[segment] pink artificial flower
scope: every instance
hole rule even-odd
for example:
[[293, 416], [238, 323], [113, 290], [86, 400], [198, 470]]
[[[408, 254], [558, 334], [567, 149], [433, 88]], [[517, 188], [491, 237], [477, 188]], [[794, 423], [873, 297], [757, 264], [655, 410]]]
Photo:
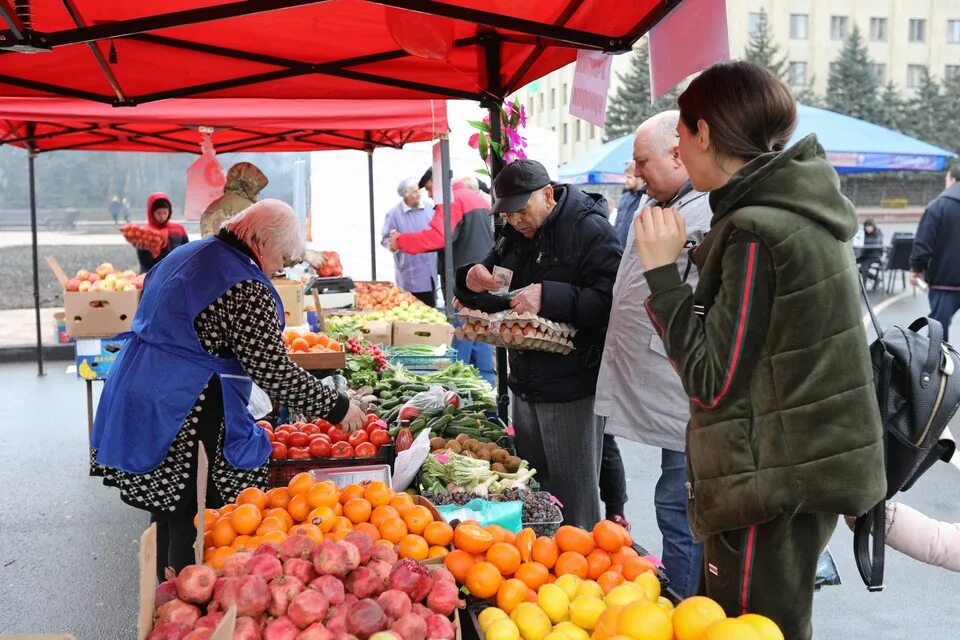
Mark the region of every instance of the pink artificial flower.
[[479, 145], [478, 143], [479, 137], [479, 133], [472, 134], [468, 140], [468, 145], [472, 148], [477, 149]]

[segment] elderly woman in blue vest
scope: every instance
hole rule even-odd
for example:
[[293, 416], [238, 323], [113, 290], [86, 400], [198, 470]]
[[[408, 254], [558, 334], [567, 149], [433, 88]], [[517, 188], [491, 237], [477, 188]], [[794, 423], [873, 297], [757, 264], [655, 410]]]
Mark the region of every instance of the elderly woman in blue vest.
[[214, 508], [234, 499], [243, 487], [265, 487], [271, 444], [247, 408], [253, 381], [273, 399], [302, 412], [324, 418], [351, 431], [362, 426], [362, 413], [346, 396], [323, 384], [289, 359], [280, 333], [284, 325], [282, 304], [268, 278], [289, 259], [299, 257], [305, 249], [299, 223], [292, 209], [282, 201], [269, 199], [255, 204], [223, 224], [218, 234], [176, 249], [149, 273], [128, 340], [117, 359], [102, 394], [91, 439], [92, 472], [104, 478], [104, 484], [119, 487], [124, 502], [150, 512], [158, 527], [158, 578], [167, 565], [179, 570], [193, 561], [192, 544], [196, 534], [192, 521], [196, 511], [196, 462], [199, 442], [203, 442], [209, 458], [207, 503]]

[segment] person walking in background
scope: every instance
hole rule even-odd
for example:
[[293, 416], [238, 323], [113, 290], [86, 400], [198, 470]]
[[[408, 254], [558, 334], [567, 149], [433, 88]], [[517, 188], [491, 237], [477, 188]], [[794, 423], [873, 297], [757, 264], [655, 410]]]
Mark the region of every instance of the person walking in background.
[[873, 279], [875, 289], [879, 281], [879, 269], [871, 274], [871, 267], [880, 264], [883, 258], [884, 244], [883, 232], [877, 225], [874, 219], [870, 218], [864, 220], [861, 230], [854, 239], [853, 243], [855, 248], [859, 248], [860, 252], [857, 261], [860, 267], [861, 276], [866, 284], [867, 279]]
[[625, 184], [618, 203], [614, 227], [622, 247], [626, 247], [628, 231], [632, 225], [633, 219], [639, 209], [639, 204], [646, 194], [647, 189], [642, 179], [637, 177], [635, 169], [636, 165], [634, 161], [630, 161], [627, 166], [624, 173], [625, 177]]
[[960, 308], [960, 163], [955, 163], [946, 174], [944, 191], [927, 206], [921, 218], [914, 241], [910, 262], [911, 275], [909, 280], [915, 287], [922, 278], [929, 286], [930, 317], [940, 322], [943, 327], [944, 340], [948, 341], [949, 328], [953, 317]]
[[114, 225], [118, 225], [121, 216], [122, 208], [122, 203], [119, 196], [115, 194], [111, 199], [108, 206], [108, 210]]
[[257, 166], [248, 162], [240, 162], [231, 166], [227, 173], [223, 195], [212, 202], [201, 215], [200, 225], [201, 237], [205, 238], [217, 233], [224, 222], [245, 209], [257, 201], [258, 194], [268, 185], [269, 180]]
[[172, 214], [172, 206], [169, 198], [164, 192], [154, 192], [148, 197], [147, 206], [147, 212], [148, 228], [162, 235], [164, 240], [158, 253], [154, 255], [149, 249], [137, 249], [137, 255], [142, 274], [146, 272], [172, 252], [176, 248], [187, 243], [189, 239], [185, 228], [181, 225], [170, 221]]
[[[613, 302], [600, 372], [595, 410], [605, 421], [605, 437], [618, 436], [661, 449], [661, 473], [654, 490], [654, 503], [657, 522], [662, 536], [662, 560], [672, 588], [682, 597], [694, 596], [700, 581], [702, 545], [693, 538], [687, 518], [687, 480], [685, 454], [686, 430], [689, 417], [689, 401], [680, 380], [667, 357], [661, 340], [643, 304], [650, 291], [637, 256], [633, 230], [631, 225], [613, 291]], [[646, 185], [647, 203], [676, 207], [686, 222], [688, 243], [699, 244], [709, 226], [711, 214], [707, 195], [693, 189], [679, 153], [676, 131], [679, 115], [677, 111], [666, 111], [654, 116], [638, 127], [634, 143], [635, 170]], [[687, 271], [688, 255], [685, 251], [678, 259], [678, 269]], [[696, 269], [691, 269], [686, 281], [693, 286], [697, 280]]]
[[[433, 212], [426, 209], [422, 203], [420, 190], [415, 178], [406, 178], [398, 185], [398, 194], [401, 199], [386, 215], [382, 229], [381, 245], [389, 249], [391, 234], [415, 233], [428, 229]], [[395, 268], [395, 278], [397, 286], [415, 296], [430, 307], [436, 307], [436, 285], [437, 261], [435, 252], [427, 252], [413, 255], [395, 249], [393, 253]]]

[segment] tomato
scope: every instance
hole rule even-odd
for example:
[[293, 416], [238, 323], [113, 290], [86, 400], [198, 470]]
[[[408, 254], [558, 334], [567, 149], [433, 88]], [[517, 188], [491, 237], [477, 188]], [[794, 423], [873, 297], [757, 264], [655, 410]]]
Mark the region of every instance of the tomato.
[[291, 434], [290, 433], [288, 445], [292, 447], [305, 447], [309, 445], [310, 440], [308, 435], [304, 433], [300, 432], [296, 432]]
[[359, 430], [350, 434], [348, 438], [348, 442], [351, 446], [355, 447], [360, 444], [368, 441], [368, 435], [364, 430]]
[[287, 446], [280, 442], [273, 442], [271, 445], [271, 459], [278, 460], [286, 459], [288, 451]]
[[277, 433], [282, 432], [292, 433], [297, 431], [292, 425], [288, 424], [281, 425], [275, 430]]
[[315, 440], [319, 439], [324, 441], [328, 444], [333, 444], [329, 437], [325, 434], [313, 434], [309, 436], [311, 444]]
[[323, 458], [330, 457], [331, 453], [331, 445], [328, 441], [318, 438], [310, 442], [308, 449], [311, 458]]
[[308, 450], [302, 447], [290, 447], [288, 450], [288, 459], [308, 459], [311, 457]]
[[265, 420], [260, 420], [255, 423], [255, 425], [260, 427], [264, 429], [268, 429], [272, 430], [273, 426], [269, 421]]
[[285, 446], [289, 444], [289, 439], [290, 433], [286, 431], [278, 431], [274, 434], [273, 441], [285, 445]]
[[306, 423], [301, 431], [306, 434], [310, 435], [317, 434], [321, 433], [320, 428], [316, 425], [312, 423]]
[[386, 422], [378, 418], [374, 420], [369, 422], [365, 425], [364, 430], [369, 434], [377, 430], [386, 430], [387, 426]]
[[333, 425], [324, 419], [320, 418], [314, 420], [312, 423], [319, 427], [325, 431], [330, 429], [329, 428]]
[[341, 442], [347, 440], [347, 435], [337, 426], [333, 426], [327, 433], [328, 436], [333, 443]]
[[369, 442], [361, 442], [355, 449], [355, 453], [356, 457], [364, 458], [371, 457], [375, 456], [377, 452], [377, 447]]
[[331, 449], [331, 456], [335, 458], [346, 458], [354, 456], [354, 451], [352, 446], [346, 442], [340, 441], [334, 444]]
[[365, 425], [368, 425], [374, 422], [380, 418], [374, 414], [368, 414], [365, 419]]
[[369, 442], [378, 447], [390, 443], [391, 439], [389, 434], [386, 430], [378, 429], [369, 434]]

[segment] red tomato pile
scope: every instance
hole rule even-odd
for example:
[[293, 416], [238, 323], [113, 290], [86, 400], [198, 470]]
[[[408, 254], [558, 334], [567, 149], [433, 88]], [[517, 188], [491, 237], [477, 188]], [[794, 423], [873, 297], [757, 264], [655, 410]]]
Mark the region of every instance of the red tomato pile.
[[311, 423], [301, 422], [280, 425], [274, 430], [268, 421], [260, 421], [256, 424], [266, 431], [272, 447], [271, 458], [275, 460], [297, 460], [321, 458], [366, 458], [375, 457], [379, 452], [381, 446], [391, 442], [386, 423], [373, 414], [366, 416], [365, 428], [349, 434], [344, 432], [340, 425], [334, 425], [324, 419], [318, 419]]

